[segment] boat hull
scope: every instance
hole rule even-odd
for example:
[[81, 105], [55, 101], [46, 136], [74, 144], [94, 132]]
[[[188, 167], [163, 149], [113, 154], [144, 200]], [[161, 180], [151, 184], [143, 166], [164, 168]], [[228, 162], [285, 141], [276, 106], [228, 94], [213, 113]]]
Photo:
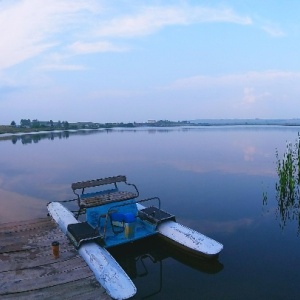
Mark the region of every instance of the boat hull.
[[[183, 251], [193, 256], [201, 256], [209, 258], [213, 258], [217, 257], [223, 248], [222, 244], [194, 230], [179, 223], [174, 220], [166, 220], [158, 225], [157, 230], [159, 236], [164, 240], [178, 249]], [[146, 207], [138, 203], [137, 206], [138, 210], [142, 210]]]
[[160, 224], [157, 229], [160, 237], [169, 243], [190, 254], [194, 256], [203, 256], [208, 258], [212, 258], [217, 257], [223, 248], [222, 244], [194, 230], [188, 227], [182, 225], [174, 221], [167, 221]]
[[[107, 250], [101, 247], [97, 244], [93, 242], [87, 242], [89, 243], [82, 244], [78, 251], [80, 255], [87, 263], [98, 281], [111, 297], [115, 299], [128, 299], [136, 294], [136, 287], [126, 273]], [[68, 232], [67, 228], [69, 224], [79, 223], [78, 221], [71, 212], [58, 202], [52, 202], [48, 204], [48, 210], [50, 215], [55, 221], [63, 232], [66, 236]]]

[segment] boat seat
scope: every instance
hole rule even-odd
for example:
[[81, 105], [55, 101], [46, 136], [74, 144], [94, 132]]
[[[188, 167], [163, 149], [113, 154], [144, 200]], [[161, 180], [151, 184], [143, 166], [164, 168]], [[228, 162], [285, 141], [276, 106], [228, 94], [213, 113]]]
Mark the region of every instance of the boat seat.
[[175, 221], [175, 216], [168, 213], [163, 210], [153, 206], [151, 206], [140, 210], [139, 209], [138, 216], [141, 220], [145, 220], [153, 224], [158, 224], [164, 221], [170, 220]]
[[92, 227], [86, 222], [80, 222], [73, 224], [69, 224], [67, 228], [67, 235], [70, 239], [74, 246], [78, 249], [82, 243], [96, 240], [101, 239], [101, 235], [97, 232], [97, 230]]
[[[77, 198], [79, 209], [77, 213], [77, 219], [80, 214], [84, 213], [86, 208], [90, 208], [100, 206], [108, 203], [121, 201], [133, 199], [138, 197], [139, 193], [137, 187], [133, 184], [127, 183], [126, 176], [120, 175], [116, 176], [98, 179], [92, 180], [73, 183], [71, 186], [72, 189]], [[85, 189], [90, 188], [96, 188], [101, 186], [105, 186], [99, 191], [89, 193], [85, 193]], [[132, 190], [127, 190], [123, 188], [128, 186], [130, 186]], [[107, 188], [105, 187], [107, 184]]]
[[134, 193], [126, 191], [114, 191], [116, 192], [111, 192], [104, 194], [95, 195], [90, 197], [81, 197], [80, 203], [81, 207], [88, 208], [98, 206], [112, 202], [116, 202], [126, 200], [132, 199], [137, 197], [138, 196]]

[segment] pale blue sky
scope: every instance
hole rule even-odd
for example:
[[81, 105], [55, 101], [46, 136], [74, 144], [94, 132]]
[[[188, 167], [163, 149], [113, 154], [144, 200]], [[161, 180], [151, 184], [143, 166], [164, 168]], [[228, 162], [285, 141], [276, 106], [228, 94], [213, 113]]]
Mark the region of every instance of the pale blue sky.
[[300, 0], [258, 0], [190, 1], [102, 0], [1, 0], [0, 7], [0, 124], [9, 124], [13, 119], [18, 123], [23, 118], [45, 120], [111, 122], [143, 122], [149, 119], [188, 120], [202, 118], [300, 118]]

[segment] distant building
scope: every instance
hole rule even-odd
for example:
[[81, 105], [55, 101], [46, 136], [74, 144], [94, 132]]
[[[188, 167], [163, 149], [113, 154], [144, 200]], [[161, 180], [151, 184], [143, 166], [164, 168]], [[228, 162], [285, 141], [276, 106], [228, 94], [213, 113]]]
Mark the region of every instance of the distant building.
[[40, 123], [38, 124], [43, 127], [50, 127], [51, 126], [50, 121], [36, 121]]
[[156, 123], [156, 120], [148, 120], [147, 123], [151, 124]]

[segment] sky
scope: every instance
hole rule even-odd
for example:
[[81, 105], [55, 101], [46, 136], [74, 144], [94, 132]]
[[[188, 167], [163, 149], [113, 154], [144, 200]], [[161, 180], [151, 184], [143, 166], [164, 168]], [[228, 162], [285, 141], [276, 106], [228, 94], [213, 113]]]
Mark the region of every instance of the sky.
[[31, 119], [75, 122], [79, 121], [106, 122], [146, 122], [150, 120], [167, 120], [178, 121], [200, 119], [264, 118], [269, 119], [300, 118], [300, 1], [296, 0], [219, 0], [147, 0], [0, 0], [0, 124], [19, 123], [21, 119]]

